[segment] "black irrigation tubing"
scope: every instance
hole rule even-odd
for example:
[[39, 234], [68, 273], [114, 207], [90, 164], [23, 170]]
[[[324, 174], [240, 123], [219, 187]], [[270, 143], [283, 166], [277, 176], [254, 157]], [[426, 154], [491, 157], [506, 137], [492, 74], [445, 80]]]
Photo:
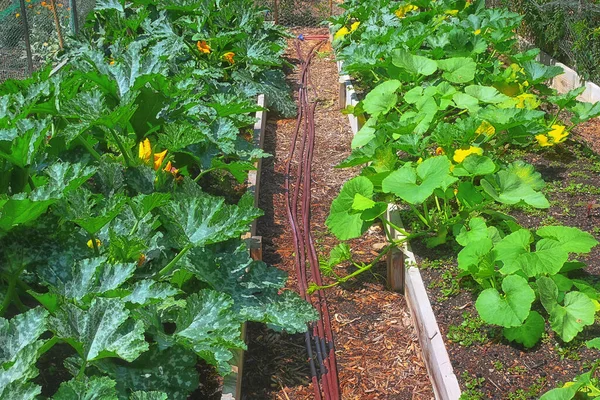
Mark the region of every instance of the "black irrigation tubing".
[[[305, 340], [312, 378], [315, 400], [340, 400], [340, 393], [333, 335], [331, 328], [330, 317], [324, 292], [320, 290], [316, 291], [316, 300], [308, 294], [309, 282], [307, 262], [310, 266], [310, 275], [314, 284], [322, 286], [317, 254], [310, 228], [311, 178], [315, 138], [315, 120], [316, 103], [310, 103], [308, 89], [310, 78], [309, 66], [317, 51], [325, 41], [321, 41], [312, 47], [305, 59], [302, 53], [299, 40], [294, 45], [301, 63], [298, 97], [299, 107], [295, 130], [292, 139], [288, 158], [286, 162], [285, 186], [286, 209], [293, 236], [296, 270], [298, 281], [298, 288], [303, 299], [310, 302], [319, 312], [320, 320], [308, 325]], [[291, 183], [292, 164], [297, 151], [296, 177], [292, 194]]]

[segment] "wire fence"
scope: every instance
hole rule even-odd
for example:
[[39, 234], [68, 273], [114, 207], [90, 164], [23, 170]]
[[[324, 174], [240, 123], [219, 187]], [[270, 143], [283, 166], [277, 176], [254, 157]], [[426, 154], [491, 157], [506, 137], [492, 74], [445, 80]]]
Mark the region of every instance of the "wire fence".
[[344, 0], [256, 0], [259, 5], [265, 7], [269, 10], [268, 18], [278, 24], [290, 27], [316, 27], [321, 26], [326, 19], [333, 15], [341, 14], [342, 10], [339, 5]]
[[486, 5], [494, 7], [505, 6], [523, 16], [523, 23], [520, 34], [550, 55], [562, 62], [576, 69], [584, 79], [600, 83], [600, 0], [486, 0]]
[[0, 82], [12, 78], [23, 78], [28, 76], [36, 69], [55, 59], [58, 53], [78, 31], [79, 27], [85, 20], [86, 15], [92, 10], [95, 4], [95, 0], [0, 0]]
[[[54, 60], [60, 51], [77, 33], [83, 24], [88, 13], [94, 8], [95, 0], [0, 0], [0, 82], [13, 78], [19, 79], [29, 76], [33, 71]], [[285, 26], [306, 27], [320, 27], [324, 21], [331, 16], [342, 12], [339, 4], [344, 0], [257, 0], [258, 4], [268, 9], [268, 19]]]

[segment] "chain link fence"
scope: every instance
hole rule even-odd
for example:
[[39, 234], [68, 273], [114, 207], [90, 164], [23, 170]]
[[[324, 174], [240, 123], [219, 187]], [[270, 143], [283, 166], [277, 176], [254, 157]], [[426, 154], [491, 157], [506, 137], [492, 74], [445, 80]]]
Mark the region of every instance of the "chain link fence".
[[276, 23], [284, 26], [293, 27], [315, 27], [322, 26], [323, 21], [333, 15], [342, 14], [342, 9], [338, 6], [344, 0], [257, 0], [257, 4], [266, 8], [269, 10], [267, 17]]
[[544, 51], [565, 64], [575, 68], [584, 79], [600, 84], [600, 0], [486, 0], [486, 4], [491, 7], [507, 7], [511, 10], [523, 15], [523, 25], [519, 33]]
[[77, 32], [80, 26], [85, 20], [86, 15], [93, 9], [96, 0], [0, 0], [0, 82], [12, 78], [23, 78], [28, 76], [36, 69], [50, 61], [54, 60], [57, 54]]

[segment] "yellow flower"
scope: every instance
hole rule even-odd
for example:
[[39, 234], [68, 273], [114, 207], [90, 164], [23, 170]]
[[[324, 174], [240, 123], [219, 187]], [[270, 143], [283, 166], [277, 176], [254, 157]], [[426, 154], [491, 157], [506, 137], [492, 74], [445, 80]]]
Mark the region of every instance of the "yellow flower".
[[[94, 247], [92, 240], [90, 240], [92, 239], [88, 240], [87, 245], [90, 249], [93, 249]], [[96, 245], [96, 247], [100, 247], [102, 244], [100, 240], [99, 239], [95, 239]]]
[[480, 35], [481, 33], [481, 29], [478, 29], [474, 31], [474, 35]]
[[146, 138], [143, 142], [140, 142], [139, 147], [139, 151], [138, 155], [140, 159], [144, 161], [146, 163], [150, 162], [150, 161], [152, 154], [152, 150], [151, 145], [149, 139]]
[[448, 10], [444, 12], [446, 13], [445, 14], [449, 15], [454, 16], [458, 14], [459, 10]]
[[405, 18], [406, 14], [412, 11], [414, 11], [418, 10], [418, 7], [410, 4], [402, 6], [400, 8], [395, 11], [395, 15], [400, 19]]
[[200, 52], [204, 54], [208, 54], [211, 52], [211, 48], [206, 41], [198, 41], [197, 43], [197, 47]]
[[337, 31], [334, 36], [334, 40], [337, 40], [342, 38], [351, 32], [349, 30], [348, 28], [344, 26]]
[[161, 167], [162, 164], [167, 153], [167, 149], [162, 152], [157, 154], [154, 154], [154, 169], [157, 170]]
[[354, 32], [360, 25], [360, 21], [357, 21], [352, 24], [350, 29], [350, 33]]
[[489, 137], [493, 136], [495, 133], [495, 127], [487, 121], [484, 120], [476, 130], [475, 132], [477, 135], [484, 134]]
[[235, 63], [234, 59], [235, 53], [231, 52], [226, 52], [223, 56], [224, 59], [231, 64], [233, 64]]
[[552, 139], [554, 144], [561, 143], [565, 141], [569, 134], [569, 132], [565, 132], [565, 126], [559, 125], [552, 125], [552, 129], [548, 134]]
[[20, 14], [18, 13], [16, 13], [15, 17], [18, 18], [20, 17]]
[[423, 162], [423, 158], [421, 157], [417, 160], [416, 164], [418, 165], [422, 163]]
[[437, 147], [435, 151], [435, 154], [439, 156], [440, 155], [444, 155], [445, 153], [443, 149], [444, 148], [438, 147]]
[[537, 108], [540, 104], [540, 102], [536, 96], [532, 94], [526, 93], [524, 93], [519, 95], [514, 98], [516, 108], [520, 108], [533, 109]]
[[552, 146], [552, 145], [549, 141], [548, 137], [542, 134], [538, 134], [540, 135], [536, 135], [535, 138], [538, 142], [538, 143], [541, 147], [545, 147]]
[[168, 172], [175, 176], [178, 174], [178, 169], [173, 167], [171, 161], [168, 161], [164, 169], [164, 171]]
[[468, 149], [457, 149], [454, 153], [453, 160], [458, 163], [460, 163], [468, 156], [472, 154], [483, 155], [483, 149], [482, 149], [478, 147], [472, 146]]

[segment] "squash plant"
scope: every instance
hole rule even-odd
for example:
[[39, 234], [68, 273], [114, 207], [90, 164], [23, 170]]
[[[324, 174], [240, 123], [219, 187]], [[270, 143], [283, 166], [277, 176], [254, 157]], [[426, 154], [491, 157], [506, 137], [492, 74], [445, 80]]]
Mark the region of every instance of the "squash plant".
[[[503, 327], [507, 339], [531, 348], [539, 341], [548, 321], [552, 330], [565, 342], [572, 341], [585, 326], [593, 324], [600, 308], [600, 291], [589, 282], [576, 278], [574, 272], [586, 266], [573, 258], [576, 254], [588, 252], [598, 243], [592, 236], [575, 228], [555, 226], [544, 227], [532, 232], [519, 226], [513, 218], [497, 211], [497, 205], [524, 205], [541, 209], [549, 208], [549, 203], [542, 191], [545, 183], [533, 166], [509, 156], [515, 148], [536, 148], [540, 151], [564, 144], [574, 126], [600, 115], [600, 103], [592, 104], [577, 101], [583, 87], [561, 95], [546, 85], [547, 81], [562, 73], [562, 68], [543, 65], [535, 60], [540, 50], [517, 51], [515, 31], [520, 21], [520, 16], [503, 9], [486, 9], [483, 1], [448, 0], [370, 1], [349, 0], [344, 3], [345, 14], [331, 19], [336, 50], [345, 72], [352, 74], [363, 98], [357, 105], [346, 110], [365, 122], [352, 141], [352, 153], [339, 167], [363, 166], [359, 176], [348, 181], [332, 204], [327, 226], [341, 241], [359, 237], [376, 221], [381, 221], [388, 236], [390, 227], [404, 234], [406, 240], [421, 236], [427, 245], [433, 247], [451, 240], [464, 247], [457, 257], [462, 276], [470, 276], [480, 287], [476, 307], [483, 321]], [[329, 260], [321, 261], [323, 271], [335, 278], [334, 286], [368, 270], [399, 241], [391, 241], [372, 264], [354, 263], [348, 246], [343, 244], [333, 250]], [[412, 214], [417, 222], [406, 231], [385, 219], [385, 210], [391, 201]], [[334, 266], [345, 261], [353, 262], [357, 270], [346, 276], [336, 276]], [[558, 117], [565, 113], [570, 116], [566, 121]]]
[[254, 95], [268, 85], [278, 99], [288, 99], [287, 89], [268, 80], [267, 76], [282, 76], [283, 32], [264, 23], [261, 11], [245, 0], [228, 2], [226, 15], [214, 15], [224, 7], [219, 1], [145, 2], [101, 1], [88, 21], [85, 36], [64, 54], [68, 65], [52, 77], [48, 68], [23, 81], [8, 81], [0, 86], [0, 333], [1, 342], [0, 399], [71, 398], [134, 399], [185, 399], [201, 385], [196, 367], [201, 359], [224, 375], [231, 372], [232, 350], [246, 347], [241, 338], [241, 323], [255, 320], [292, 332], [304, 331], [317, 312], [297, 295], [284, 289], [286, 274], [260, 261], [252, 261], [240, 236], [260, 214], [248, 194], [220, 198], [226, 187], [214, 188], [215, 179], [226, 176], [243, 183], [254, 159], [266, 155], [254, 147], [249, 137], [257, 108]]

